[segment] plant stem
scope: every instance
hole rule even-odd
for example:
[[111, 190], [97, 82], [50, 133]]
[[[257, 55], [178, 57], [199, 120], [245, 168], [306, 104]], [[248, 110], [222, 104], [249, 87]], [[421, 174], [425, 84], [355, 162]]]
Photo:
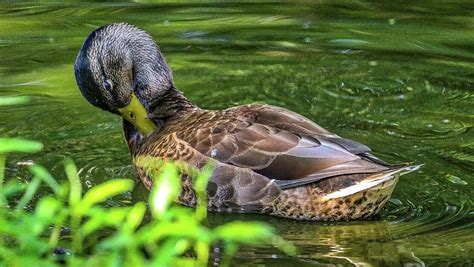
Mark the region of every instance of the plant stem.
[[50, 237], [49, 242], [49, 246], [52, 250], [57, 245], [59, 238], [61, 227], [60, 225], [55, 225]]
[[3, 208], [6, 203], [7, 203], [6, 198], [2, 191], [3, 187], [4, 179], [5, 165], [5, 161], [6, 157], [5, 154], [1, 154], [0, 152], [0, 193], [1, 191], [0, 198], [0, 208]]
[[73, 238], [73, 243], [72, 245], [74, 253], [78, 254], [82, 252], [82, 245], [83, 241], [82, 238], [82, 234], [80, 231], [79, 227], [80, 225], [81, 217], [76, 215], [73, 215], [71, 218], [71, 227]]
[[4, 180], [5, 162], [5, 158], [6, 158], [5, 154], [0, 154], [0, 190], [3, 186]]
[[234, 256], [238, 249], [238, 247], [236, 244], [232, 243], [226, 243], [224, 246], [223, 251], [224, 249], [221, 264], [221, 266], [227, 267], [228, 265], [229, 267], [232, 260], [233, 255]]
[[204, 241], [198, 241], [195, 246], [195, 250], [197, 255], [197, 260], [198, 266], [207, 266], [208, 261], [209, 257], [209, 243]]

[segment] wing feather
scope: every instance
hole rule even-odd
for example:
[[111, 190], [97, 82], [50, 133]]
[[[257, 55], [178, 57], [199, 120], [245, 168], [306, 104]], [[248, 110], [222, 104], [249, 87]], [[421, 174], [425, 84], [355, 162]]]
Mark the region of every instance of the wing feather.
[[[213, 204], [217, 209], [234, 205], [245, 206], [247, 210], [257, 207], [266, 201], [271, 201], [281, 189], [285, 189], [323, 180], [331, 177], [355, 174], [375, 173], [389, 169], [388, 165], [381, 164], [370, 152], [368, 147], [358, 142], [342, 138], [328, 131], [305, 117], [282, 108], [263, 105], [248, 105], [222, 111], [200, 111], [195, 114], [188, 114], [185, 121], [167, 126], [167, 130], [183, 145], [178, 146], [167, 143], [161, 144], [159, 156], [173, 154], [171, 150], [183, 150], [192, 151], [192, 159], [200, 158], [201, 163], [210, 158], [215, 159], [218, 165], [211, 177], [208, 189]], [[146, 142], [158, 142], [152, 138]], [[166, 133], [157, 133], [157, 137]]]

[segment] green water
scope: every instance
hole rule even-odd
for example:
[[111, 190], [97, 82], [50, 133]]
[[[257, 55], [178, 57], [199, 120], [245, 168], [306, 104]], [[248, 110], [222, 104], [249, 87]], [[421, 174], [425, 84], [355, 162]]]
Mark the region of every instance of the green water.
[[[469, 2], [452, 4], [380, 4], [359, 2], [352, 4], [333, 4], [323, 1], [316, 4], [218, 4], [84, 3], [62, 4], [0, 4], [0, 96], [25, 95], [32, 97], [29, 105], [0, 108], [0, 136], [18, 136], [43, 141], [46, 149], [42, 154], [10, 157], [8, 164], [8, 174], [22, 180], [30, 179], [24, 166], [29, 160], [46, 165], [58, 178], [63, 179], [61, 160], [70, 156], [79, 164], [84, 186], [89, 187], [115, 177], [134, 177], [129, 155], [122, 137], [120, 118], [94, 108], [81, 97], [74, 80], [73, 63], [80, 46], [90, 32], [98, 26], [112, 22], [123, 21], [135, 24], [150, 32], [159, 44], [173, 70], [177, 87], [202, 108], [219, 109], [241, 104], [259, 102], [282, 106], [305, 115], [337, 134], [368, 144], [377, 155], [390, 162], [413, 162], [426, 164], [422, 169], [402, 178], [391, 199], [376, 219], [347, 223], [328, 223], [300, 222], [257, 215], [210, 214], [209, 224], [218, 224], [231, 219], [267, 221], [276, 227], [283, 237], [295, 243], [300, 251], [297, 257], [283, 255], [270, 247], [242, 248], [233, 263], [279, 266], [322, 266], [345, 265], [373, 266], [474, 265], [474, 10]], [[125, 205], [143, 197], [147, 192], [140, 187], [132, 193], [110, 201], [109, 205]]]

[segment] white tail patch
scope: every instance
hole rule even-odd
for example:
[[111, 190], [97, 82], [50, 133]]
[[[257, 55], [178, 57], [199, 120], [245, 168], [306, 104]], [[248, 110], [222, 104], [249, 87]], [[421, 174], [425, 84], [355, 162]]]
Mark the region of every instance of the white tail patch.
[[385, 182], [392, 180], [391, 182], [384, 187], [391, 186], [393, 182], [398, 182], [394, 179], [402, 175], [412, 172], [420, 168], [423, 165], [416, 165], [412, 166], [408, 166], [398, 169], [381, 173], [375, 174], [366, 178], [360, 182], [356, 184], [328, 194], [322, 198], [326, 200], [334, 199], [344, 197], [360, 192], [379, 185]]

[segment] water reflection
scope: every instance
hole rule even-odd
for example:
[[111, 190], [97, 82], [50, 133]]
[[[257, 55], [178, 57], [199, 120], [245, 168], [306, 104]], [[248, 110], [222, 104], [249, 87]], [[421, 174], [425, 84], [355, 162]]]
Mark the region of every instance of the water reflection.
[[[391, 226], [389, 222], [383, 221], [354, 222], [330, 224], [297, 222], [260, 216], [238, 215], [232, 215], [230, 219], [253, 220], [265, 220], [275, 225], [285, 239], [292, 240], [299, 250], [299, 256], [294, 258], [279, 255], [276, 251], [269, 248], [264, 248], [249, 251], [245, 249], [239, 253], [236, 262], [243, 264], [258, 264], [264, 258], [273, 265], [282, 266], [291, 262], [298, 262], [298, 264], [308, 264], [320, 266], [328, 266], [328, 264], [363, 266], [398, 266], [405, 264], [415, 266], [422, 266], [422, 261], [414, 254], [400, 246], [391, 233]], [[229, 216], [223, 216], [219, 214], [212, 214], [208, 220], [214, 225], [229, 220]]]

